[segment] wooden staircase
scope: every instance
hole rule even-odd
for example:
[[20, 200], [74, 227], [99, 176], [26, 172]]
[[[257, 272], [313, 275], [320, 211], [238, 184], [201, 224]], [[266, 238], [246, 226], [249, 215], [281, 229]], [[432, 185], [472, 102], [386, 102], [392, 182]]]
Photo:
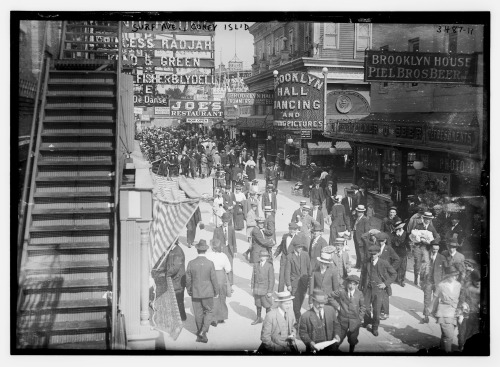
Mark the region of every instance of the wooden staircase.
[[[114, 61], [99, 59], [79, 59], [68, 55], [67, 59], [57, 60], [49, 74], [43, 106], [41, 134], [38, 139], [33, 168], [34, 185], [32, 185], [30, 198], [32, 205], [27, 221], [25, 254], [22, 267], [18, 313], [17, 336], [18, 348], [75, 349], [110, 349], [112, 324], [111, 303], [110, 297], [112, 286], [115, 201], [116, 149], [117, 72], [113, 69]], [[77, 24], [66, 24], [63, 35], [68, 35]], [[66, 47], [73, 48], [75, 43], [65, 42]]]

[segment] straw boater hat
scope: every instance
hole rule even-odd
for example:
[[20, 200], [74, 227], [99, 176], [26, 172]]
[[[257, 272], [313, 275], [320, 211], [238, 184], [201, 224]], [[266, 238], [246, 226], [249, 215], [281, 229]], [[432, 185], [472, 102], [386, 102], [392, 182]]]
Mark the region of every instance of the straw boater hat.
[[376, 234], [380, 233], [380, 230], [376, 229], [372, 228], [374, 229], [371, 229], [368, 231], [369, 235], [375, 236]]
[[205, 251], [208, 250], [209, 246], [207, 244], [205, 240], [201, 239], [195, 246], [196, 249], [199, 250]]
[[229, 222], [231, 219], [231, 215], [229, 213], [225, 212], [226, 213], [223, 213], [221, 218], [223, 222]]
[[369, 255], [370, 254], [376, 254], [380, 252], [380, 247], [376, 245], [373, 245], [368, 248]]
[[265, 206], [264, 208], [264, 212], [272, 212], [275, 210], [270, 206]]
[[328, 253], [321, 252], [320, 257], [315, 258], [319, 261], [319, 262], [327, 264], [331, 264], [333, 262], [332, 259], [331, 254], [326, 254]]
[[254, 220], [258, 223], [262, 223], [265, 222], [265, 218], [261, 217], [259, 217]]
[[424, 212], [422, 215], [423, 218], [430, 219], [434, 219], [434, 217], [432, 213], [430, 212]]
[[361, 212], [365, 212], [366, 210], [365, 206], [363, 205], [358, 205], [355, 209], [356, 211]]
[[312, 294], [311, 298], [317, 302], [324, 304], [326, 304], [328, 300], [326, 295], [324, 291], [320, 289], [315, 289]]
[[270, 256], [268, 251], [266, 249], [262, 249], [259, 253], [259, 257], [268, 257]]
[[301, 200], [300, 203], [300, 205], [306, 205], [307, 203], [307, 201], [305, 200]]
[[405, 224], [405, 222], [401, 221], [397, 221], [394, 225], [394, 231], [400, 229], [404, 228]]
[[268, 185], [267, 183], [267, 188], [269, 188], [273, 189], [274, 187], [275, 186], [271, 183], [269, 183]]
[[282, 292], [277, 292], [276, 294], [277, 298], [273, 299], [277, 302], [283, 302], [291, 300], [293, 300], [295, 297], [291, 295], [292, 294], [288, 291], [284, 291]]
[[310, 210], [310, 206], [306, 205], [304, 205], [302, 209], [305, 210]]
[[338, 203], [341, 202], [342, 198], [342, 197], [341, 195], [338, 195], [334, 196], [334, 201]]
[[346, 279], [345, 281], [348, 283], [349, 282], [353, 282], [360, 283], [360, 278], [356, 275], [352, 274], [354, 275], [349, 275]]
[[335, 245], [343, 245], [341, 246], [345, 245], [345, 240], [346, 239], [342, 238], [338, 237], [340, 238], [336, 238], [334, 242]]
[[330, 246], [326, 246], [321, 249], [321, 253], [331, 254], [335, 252], [335, 248], [336, 247], [328, 245]]

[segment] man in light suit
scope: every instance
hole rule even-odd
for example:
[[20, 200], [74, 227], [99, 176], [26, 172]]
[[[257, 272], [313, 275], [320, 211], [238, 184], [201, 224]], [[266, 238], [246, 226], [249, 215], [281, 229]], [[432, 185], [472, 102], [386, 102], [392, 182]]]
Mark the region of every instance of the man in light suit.
[[268, 184], [267, 187], [267, 192], [263, 193], [262, 198], [262, 208], [266, 207], [267, 206], [271, 206], [272, 209], [276, 211], [277, 209], [277, 202], [276, 193], [272, 190], [274, 190], [274, 185], [272, 184]]
[[285, 268], [288, 254], [292, 253], [294, 250], [294, 244], [301, 241], [301, 235], [298, 234], [298, 226], [294, 221], [288, 225], [289, 232], [283, 235], [281, 242], [273, 254], [274, 258], [278, 257], [281, 253], [280, 263], [278, 292], [284, 291], [285, 285]]
[[[236, 236], [234, 228], [230, 223], [233, 217], [227, 212], [222, 214], [222, 226], [214, 228], [213, 239], [218, 239], [222, 245], [222, 252], [226, 254], [229, 260], [231, 265], [231, 270], [233, 267], [233, 260], [237, 252], [236, 240]], [[233, 269], [228, 275], [231, 286], [233, 285]]]
[[323, 229], [318, 222], [313, 222], [312, 232], [313, 236], [309, 248], [309, 255], [311, 262], [311, 271], [315, 271], [317, 263], [317, 258], [320, 257], [323, 248], [329, 245], [323, 237], [322, 238]]
[[348, 274], [351, 270], [351, 264], [348, 252], [343, 250], [346, 242], [345, 238], [336, 238], [334, 245], [335, 249], [332, 255], [332, 265], [337, 272], [340, 284], [342, 285], [343, 281], [348, 277]]
[[429, 317], [432, 313], [431, 307], [432, 303], [433, 295], [436, 291], [436, 286], [440, 283], [443, 278], [446, 265], [446, 257], [439, 253], [440, 246], [438, 242], [434, 241], [431, 243], [432, 247], [429, 259], [429, 264], [424, 264], [425, 266], [421, 281], [421, 286], [424, 293], [424, 308], [423, 312], [424, 318], [422, 323], [429, 323]]
[[[339, 335], [341, 331], [340, 325], [337, 319], [337, 312], [332, 306], [326, 305], [327, 301], [327, 296], [322, 290], [318, 289], [313, 292], [312, 298], [313, 302], [313, 306], [301, 316], [299, 324], [299, 336], [306, 346], [306, 352], [325, 355], [337, 352], [340, 340]], [[315, 345], [322, 342], [335, 340], [333, 344], [323, 349], [318, 349]]]
[[265, 354], [267, 353], [294, 354], [304, 350], [305, 348], [300, 340], [296, 340], [296, 330], [295, 326], [296, 322], [295, 316], [292, 309], [292, 302], [294, 298], [288, 291], [283, 291], [276, 294], [275, 302], [278, 304], [278, 307], [272, 309], [265, 316], [261, 333], [261, 339], [262, 343], [258, 350]]
[[297, 320], [300, 318], [301, 313], [301, 309], [309, 283], [310, 265], [310, 260], [307, 251], [308, 243], [303, 240], [294, 244], [294, 251], [287, 256], [287, 261], [285, 267], [285, 284], [287, 288], [295, 297], [293, 304], [294, 313]]
[[313, 206], [311, 210], [311, 214], [312, 219], [316, 221], [321, 227], [321, 231], [324, 231], [324, 216], [322, 210], [321, 210], [319, 201], [315, 199], [312, 204]]
[[339, 335], [340, 339], [339, 345], [341, 344], [346, 336], [349, 344], [349, 353], [353, 353], [358, 341], [359, 330], [363, 321], [366, 309], [363, 294], [358, 288], [360, 280], [357, 275], [351, 275], [347, 277], [345, 286], [340, 291], [335, 293], [335, 297], [340, 306], [338, 320], [340, 324], [341, 330]]
[[212, 319], [214, 304], [214, 297], [217, 297], [219, 288], [216, 276], [215, 268], [213, 262], [206, 258], [205, 254], [209, 247], [203, 239], [195, 246], [198, 252], [198, 257], [188, 263], [186, 274], [186, 286], [188, 294], [192, 297], [192, 304], [197, 330], [197, 342], [207, 343], [208, 339], [206, 335], [209, 330]]

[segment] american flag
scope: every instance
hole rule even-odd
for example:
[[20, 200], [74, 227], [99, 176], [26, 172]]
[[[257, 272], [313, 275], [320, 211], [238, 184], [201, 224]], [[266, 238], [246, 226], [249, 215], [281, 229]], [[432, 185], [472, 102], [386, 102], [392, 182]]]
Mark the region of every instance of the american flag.
[[200, 198], [186, 198], [185, 191], [181, 188], [187, 183], [181, 178], [177, 181], [171, 181], [162, 176], [153, 175], [154, 186], [153, 211], [153, 219], [150, 230], [151, 250], [151, 266], [155, 265], [163, 254], [179, 236], [189, 220], [199, 205]]

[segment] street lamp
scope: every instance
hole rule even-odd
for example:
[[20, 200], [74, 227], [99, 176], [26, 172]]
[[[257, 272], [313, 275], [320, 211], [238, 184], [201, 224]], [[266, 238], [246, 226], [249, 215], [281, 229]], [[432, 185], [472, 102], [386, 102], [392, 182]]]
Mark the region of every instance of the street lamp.
[[257, 136], [256, 132], [255, 134], [254, 132], [252, 135], [253, 138], [256, 138]]
[[246, 136], [246, 132], [244, 131], [242, 131], [241, 134], [242, 136]]
[[293, 144], [293, 138], [289, 137], [287, 140], [287, 142], [290, 146], [291, 145]]
[[274, 70], [273, 72], [273, 76], [276, 78], [277, 77], [279, 73], [278, 70]]
[[268, 135], [267, 138], [268, 140], [272, 140], [272, 136], [270, 135]]
[[421, 170], [424, 166], [424, 165], [423, 161], [417, 160], [416, 159], [413, 163], [413, 167], [417, 170]]

